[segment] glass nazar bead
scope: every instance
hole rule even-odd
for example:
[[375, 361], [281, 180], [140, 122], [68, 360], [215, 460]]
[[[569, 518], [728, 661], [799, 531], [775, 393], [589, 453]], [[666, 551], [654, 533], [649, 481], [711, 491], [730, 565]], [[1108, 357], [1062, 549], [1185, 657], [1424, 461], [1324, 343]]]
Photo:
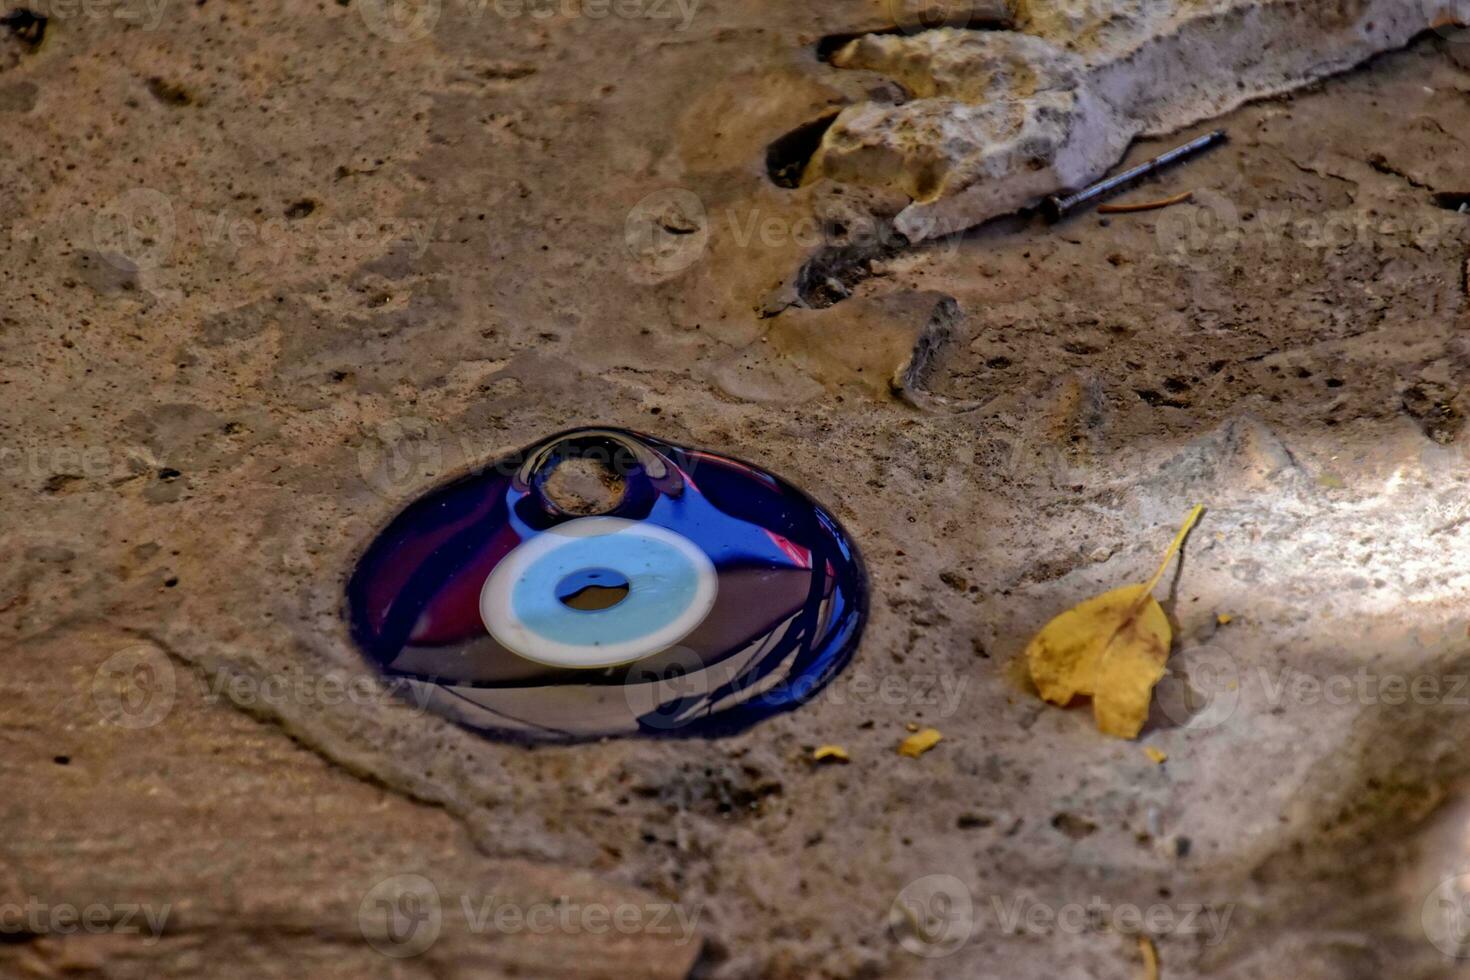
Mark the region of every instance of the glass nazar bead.
[[[731, 458], [615, 428], [587, 428], [564, 432], [435, 488], [402, 510], [367, 548], [347, 584], [351, 633], [364, 654], [421, 704], [490, 735], [527, 740], [571, 740], [624, 734], [711, 735], [730, 733], [810, 699], [852, 658], [866, 616], [867, 584], [859, 553], [833, 516], [792, 485], [771, 473]], [[595, 502], [557, 492], [554, 473], [590, 466], [602, 477], [603, 495]]]

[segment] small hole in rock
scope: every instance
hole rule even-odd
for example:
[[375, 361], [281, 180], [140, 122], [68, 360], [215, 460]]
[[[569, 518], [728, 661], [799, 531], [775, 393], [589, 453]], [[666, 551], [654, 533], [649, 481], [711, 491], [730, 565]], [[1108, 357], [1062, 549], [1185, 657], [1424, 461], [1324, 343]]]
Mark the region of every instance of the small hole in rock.
[[159, 101], [165, 104], [179, 107], [192, 105], [194, 101], [194, 97], [182, 84], [155, 76], [147, 79], [147, 86], [150, 93]]
[[1433, 195], [1436, 206], [1449, 210], [1470, 212], [1470, 192], [1438, 192]]
[[772, 182], [781, 187], [792, 189], [799, 187], [807, 165], [819, 146], [825, 134], [837, 117], [838, 112], [832, 112], [816, 120], [802, 125], [773, 141], [767, 149], [766, 160], [767, 173]]
[[44, 39], [48, 21], [48, 17], [25, 8], [17, 8], [0, 17], [0, 24], [6, 27], [23, 43], [33, 49], [38, 48]]

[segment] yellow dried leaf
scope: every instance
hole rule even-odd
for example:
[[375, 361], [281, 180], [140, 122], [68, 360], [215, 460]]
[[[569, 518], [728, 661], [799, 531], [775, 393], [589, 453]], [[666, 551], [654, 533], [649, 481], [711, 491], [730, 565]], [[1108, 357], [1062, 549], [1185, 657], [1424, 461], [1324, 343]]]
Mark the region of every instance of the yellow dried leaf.
[[943, 737], [941, 732], [932, 728], [925, 728], [904, 739], [898, 749], [899, 754], [909, 757], [916, 758], [933, 747], [941, 741]]
[[1152, 746], [1148, 746], [1144, 748], [1144, 753], [1156, 764], [1163, 764], [1168, 758], [1167, 753]]
[[845, 763], [849, 761], [849, 756], [845, 749], [836, 745], [821, 745], [813, 751], [813, 762], [821, 762], [829, 760]]
[[1218, 626], [1228, 625], [1234, 618], [1229, 614], [1221, 613], [1216, 616]]
[[1138, 938], [1138, 945], [1143, 961], [1143, 980], [1159, 980], [1160, 975], [1159, 964], [1156, 946], [1150, 937], [1141, 934]]
[[1154, 686], [1162, 678], [1172, 642], [1172, 632], [1167, 619], [1152, 592], [1204, 508], [1196, 506], [1172, 542], [1156, 572], [1147, 583], [1121, 587], [1085, 601], [1051, 620], [1028, 645], [1026, 657], [1032, 679], [1043, 699], [1064, 706], [1078, 695], [1091, 695], [1097, 727], [1104, 733], [1125, 738], [1135, 738], [1146, 720]]

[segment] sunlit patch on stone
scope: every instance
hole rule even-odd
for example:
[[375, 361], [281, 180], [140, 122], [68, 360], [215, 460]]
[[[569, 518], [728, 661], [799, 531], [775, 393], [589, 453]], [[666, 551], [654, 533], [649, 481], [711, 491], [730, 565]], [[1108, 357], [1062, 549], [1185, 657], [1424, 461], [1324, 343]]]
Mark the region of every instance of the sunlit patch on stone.
[[[352, 635], [366, 656], [438, 712], [494, 735], [543, 740], [587, 738], [628, 733], [721, 735], [811, 699], [851, 658], [866, 615], [866, 582], [857, 551], [835, 519], [791, 484], [746, 463], [621, 430], [579, 429], [552, 438], [430, 491], [399, 514], [366, 550], [347, 587]], [[595, 507], [569, 507], [548, 477], [568, 462], [585, 470], [591, 460], [619, 490]]]

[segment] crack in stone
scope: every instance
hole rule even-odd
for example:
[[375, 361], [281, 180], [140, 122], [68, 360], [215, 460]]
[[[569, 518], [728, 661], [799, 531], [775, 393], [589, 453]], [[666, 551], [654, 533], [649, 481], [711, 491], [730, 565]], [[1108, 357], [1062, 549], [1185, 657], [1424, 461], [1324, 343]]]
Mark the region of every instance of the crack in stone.
[[1419, 181], [1404, 171], [1390, 163], [1382, 153], [1373, 153], [1366, 159], [1370, 167], [1378, 173], [1398, 178], [1416, 189], [1433, 191], [1434, 189], [1429, 185]]

